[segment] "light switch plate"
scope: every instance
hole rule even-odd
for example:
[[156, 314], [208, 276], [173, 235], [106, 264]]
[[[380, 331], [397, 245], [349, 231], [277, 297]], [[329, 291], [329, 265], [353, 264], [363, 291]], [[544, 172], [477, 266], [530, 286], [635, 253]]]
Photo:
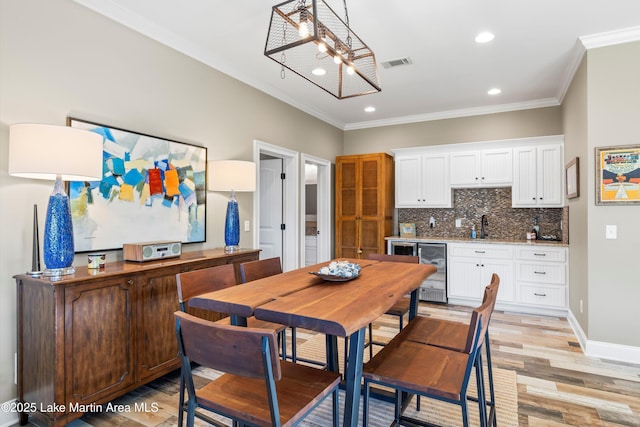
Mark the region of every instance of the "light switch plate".
[[456, 228], [460, 228], [462, 225], [462, 219], [459, 218], [455, 220], [455, 226]]
[[615, 225], [606, 225], [606, 239], [617, 239], [617, 226]]
[[250, 230], [250, 222], [251, 221], [248, 220], [244, 221], [244, 230], [245, 232], [249, 232]]

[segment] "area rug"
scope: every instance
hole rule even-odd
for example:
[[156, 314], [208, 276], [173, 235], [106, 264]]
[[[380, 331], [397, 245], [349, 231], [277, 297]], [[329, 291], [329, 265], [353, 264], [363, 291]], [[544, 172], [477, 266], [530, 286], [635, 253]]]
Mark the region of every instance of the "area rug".
[[[496, 413], [498, 426], [518, 426], [517, 399], [517, 376], [515, 371], [496, 368], [493, 368], [494, 385], [496, 396]], [[445, 427], [457, 427], [462, 425], [461, 418], [461, 410], [459, 406], [431, 399], [421, 398], [421, 412], [415, 411], [415, 400], [405, 411], [406, 415], [423, 420], [433, 424]], [[369, 426], [374, 427], [388, 427], [393, 420], [393, 413], [394, 409], [392, 403], [372, 399], [370, 405]], [[317, 335], [298, 347], [298, 356], [321, 361], [325, 359], [325, 339], [323, 335]], [[325, 427], [331, 425], [331, 401], [326, 401], [321, 405], [300, 425], [308, 427]], [[471, 426], [479, 426], [477, 404], [469, 401], [469, 416]], [[344, 348], [344, 339], [338, 339], [340, 367], [342, 371]], [[472, 376], [469, 386], [468, 394], [472, 396], [476, 395], [475, 382]], [[340, 402], [341, 409], [344, 403], [344, 395], [341, 391]], [[365, 361], [368, 360], [369, 350], [365, 349]], [[382, 347], [374, 346], [374, 353]], [[359, 412], [362, 414], [362, 398]]]

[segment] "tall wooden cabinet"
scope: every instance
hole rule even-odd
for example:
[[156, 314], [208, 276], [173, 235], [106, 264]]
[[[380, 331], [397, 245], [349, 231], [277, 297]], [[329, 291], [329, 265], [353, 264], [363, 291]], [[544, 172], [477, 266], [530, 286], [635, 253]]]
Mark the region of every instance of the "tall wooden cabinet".
[[385, 153], [362, 155], [342, 156], [336, 157], [336, 243], [335, 254], [336, 258], [367, 258], [368, 253], [385, 253], [386, 249], [385, 238], [393, 233], [394, 183], [394, 167], [393, 158]]
[[108, 263], [105, 270], [76, 269], [75, 274], [58, 281], [21, 275], [15, 276], [17, 282], [18, 340], [18, 401], [24, 404], [25, 411], [20, 413], [20, 424], [24, 426], [30, 414], [36, 422], [50, 426], [64, 425], [78, 417], [93, 404], [102, 404], [179, 367], [178, 353], [173, 312], [179, 309], [175, 276], [177, 273], [231, 263], [235, 264], [258, 259], [259, 250], [243, 250], [227, 255], [220, 249], [184, 253], [178, 258], [140, 263], [120, 262]]

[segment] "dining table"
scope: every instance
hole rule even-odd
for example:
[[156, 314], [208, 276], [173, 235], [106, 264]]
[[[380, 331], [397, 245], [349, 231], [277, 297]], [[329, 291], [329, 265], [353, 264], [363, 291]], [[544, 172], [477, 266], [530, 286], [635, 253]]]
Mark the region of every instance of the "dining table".
[[372, 260], [340, 259], [360, 265], [359, 275], [352, 280], [338, 281], [327, 280], [314, 274], [330, 263], [326, 262], [305, 267], [194, 297], [189, 302], [189, 306], [228, 314], [233, 324], [246, 326], [246, 317], [254, 316], [258, 319], [314, 331], [325, 334], [327, 346], [327, 369], [339, 372], [337, 337], [349, 337], [348, 363], [344, 377], [345, 396], [343, 426], [356, 426], [358, 422], [358, 412], [361, 388], [365, 335], [367, 326], [381, 316], [400, 298], [411, 295], [410, 320], [417, 314], [418, 300], [418, 289], [424, 280], [436, 271], [436, 266], [424, 264], [412, 264]]

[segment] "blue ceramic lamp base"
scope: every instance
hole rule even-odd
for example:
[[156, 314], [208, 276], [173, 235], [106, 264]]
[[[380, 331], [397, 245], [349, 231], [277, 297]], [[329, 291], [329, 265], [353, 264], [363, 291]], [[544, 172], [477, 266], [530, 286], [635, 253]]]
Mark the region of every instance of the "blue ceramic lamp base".
[[46, 268], [43, 272], [44, 276], [58, 276], [67, 275], [75, 273], [75, 269], [72, 265], [74, 257], [74, 243], [72, 221], [69, 199], [68, 195], [65, 193], [63, 184], [60, 176], [57, 176], [53, 191], [50, 197], [46, 216], [43, 249], [43, 257]]
[[224, 249], [226, 253], [238, 252], [239, 248], [240, 233], [239, 214], [238, 204], [235, 198], [235, 192], [231, 191], [231, 197], [228, 203], [227, 208], [225, 224], [225, 247]]

